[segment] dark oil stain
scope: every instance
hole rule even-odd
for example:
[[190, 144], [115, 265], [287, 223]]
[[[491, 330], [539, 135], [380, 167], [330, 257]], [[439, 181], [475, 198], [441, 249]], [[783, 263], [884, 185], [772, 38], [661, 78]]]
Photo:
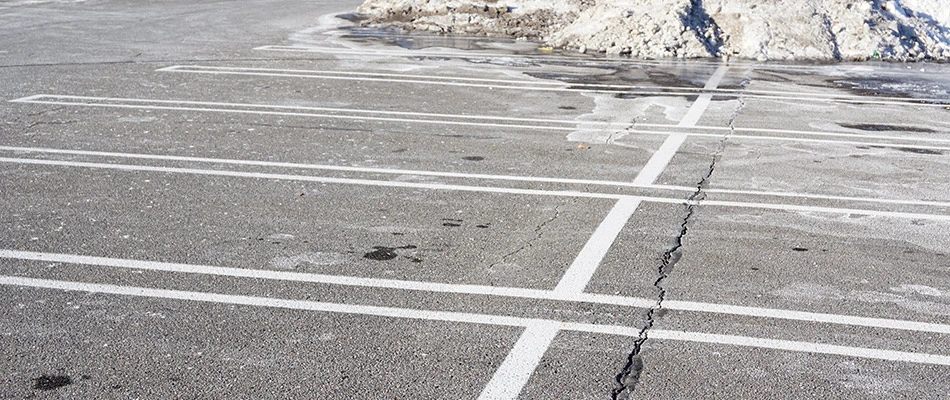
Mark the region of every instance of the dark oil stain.
[[[915, 154], [928, 155], [943, 155], [944, 153], [938, 150], [920, 148], [904, 147], [897, 147], [896, 150]], [[879, 146], [868, 146], [871, 148], [880, 149], [884, 149], [889, 147]]]
[[462, 222], [464, 222], [463, 220], [457, 219], [447, 219], [443, 218], [442, 221], [443, 221], [442, 225], [448, 227], [460, 227]]
[[[623, 100], [633, 99], [637, 99], [645, 97], [650, 97], [655, 95], [649, 94], [645, 94], [634, 92], [626, 92], [622, 93], [619, 93], [613, 97]], [[683, 97], [690, 103], [696, 102], [700, 95], [688, 95]], [[714, 98], [713, 101], [719, 101], [718, 98]]]
[[72, 379], [68, 376], [64, 375], [47, 375], [45, 374], [32, 380], [34, 381], [33, 389], [42, 390], [54, 390], [69, 385], [73, 383]]
[[401, 232], [393, 232], [392, 235], [397, 236], [404, 236], [405, 234]]
[[854, 129], [865, 131], [872, 131], [876, 132], [881, 131], [900, 131], [924, 133], [936, 133], [936, 131], [932, 129], [912, 126], [880, 124], [853, 124], [839, 123], [839, 125], [845, 128]]
[[570, 83], [594, 83], [598, 81], [596, 78], [590, 75], [573, 75], [552, 73], [534, 72], [529, 72], [525, 74], [538, 79], [552, 80]]
[[577, 108], [573, 106], [559, 106], [558, 109], [565, 110], [576, 110]]
[[374, 246], [375, 251], [368, 252], [362, 257], [377, 261], [386, 261], [394, 259], [398, 257], [396, 253], [394, 248], [377, 246]]
[[477, 228], [485, 229], [490, 227], [490, 224], [485, 223], [487, 224], [482, 224], [476, 225], [476, 229]]
[[[488, 140], [494, 140], [501, 139], [501, 137], [495, 136], [483, 136], [473, 135], [451, 134], [436, 134], [433, 136], [449, 138], [465, 139]], [[449, 152], [452, 153], [459, 153], [457, 152]]]
[[462, 157], [463, 160], [470, 161], [483, 161], [484, 159], [484, 157], [480, 156], [465, 156], [467, 157]]
[[443, 57], [424, 57], [414, 56], [412, 57], [408, 57], [409, 60], [416, 61], [449, 61], [450, 59], [451, 58]]
[[791, 250], [795, 251], [800, 252], [805, 252], [809, 250], [810, 249], [800, 247], [796, 247]]
[[759, 271], [760, 269], [756, 267], [750, 267], [751, 270], [755, 271]]
[[936, 150], [929, 149], [915, 148], [901, 147], [896, 150], [917, 154], [930, 155], [943, 155], [944, 153], [940, 151]]
[[416, 249], [417, 247], [413, 245], [406, 245], [408, 246], [397, 247], [375, 246], [373, 251], [365, 253], [363, 257], [371, 260], [378, 261], [387, 261], [392, 260], [398, 257], [396, 250], [405, 249]]

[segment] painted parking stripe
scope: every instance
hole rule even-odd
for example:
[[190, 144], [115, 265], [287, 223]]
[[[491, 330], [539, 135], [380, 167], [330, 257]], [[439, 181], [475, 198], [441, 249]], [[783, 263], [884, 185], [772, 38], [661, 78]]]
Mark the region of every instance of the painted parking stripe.
[[[611, 305], [640, 308], [649, 308], [655, 305], [656, 300], [623, 296], [508, 287], [411, 281], [292, 272], [173, 263], [27, 251], [0, 249], [0, 258], [16, 260], [98, 266], [147, 271], [157, 271], [283, 281], [317, 283], [348, 286], [479, 295]], [[778, 319], [838, 325], [847, 325], [907, 331], [950, 334], [950, 326], [916, 321], [863, 317], [849, 315], [833, 314], [710, 303], [682, 301], [667, 299], [664, 303], [664, 309], [715, 314], [723, 314], [772, 319]]]
[[641, 198], [629, 197], [624, 197], [617, 202], [586, 243], [555, 288], [554, 292], [569, 294], [583, 292], [612, 245], [641, 202]]
[[[723, 138], [727, 133], [704, 133], [690, 132], [695, 129], [706, 131], [718, 129], [714, 127], [641, 124], [663, 130], [646, 130], [629, 127], [629, 123], [568, 120], [519, 118], [476, 115], [446, 114], [435, 114], [381, 110], [348, 109], [256, 104], [119, 98], [39, 94], [9, 101], [17, 103], [151, 110], [188, 111], [258, 115], [289, 116], [351, 120], [414, 123], [556, 131], [570, 131], [599, 129], [610, 130], [623, 130], [631, 134], [666, 135], [668, 139], [655, 154], [656, 158], [654, 165], [646, 165], [644, 177], [635, 180], [639, 186], [650, 185], [647, 181], [663, 167], [662, 162], [673, 155], [678, 147], [677, 143], [689, 136]], [[879, 140], [900, 140], [904, 143], [832, 140], [779, 136], [741, 135], [735, 134], [728, 135], [732, 139], [766, 140], [811, 143], [834, 143], [932, 150], [950, 150], [950, 147], [927, 146], [914, 142], [950, 143], [950, 139], [904, 138], [889, 136], [861, 135], [812, 132], [808, 133], [794, 133], [836, 137], [861, 138]], [[769, 132], [768, 128], [748, 131]], [[504, 123], [511, 120], [519, 123]], [[317, 111], [326, 111], [331, 113], [321, 113]], [[537, 123], [528, 125], [522, 123]]]
[[559, 331], [561, 324], [550, 322], [535, 322], [528, 325], [489, 382], [480, 394], [477, 400], [505, 400], [516, 399], [539, 364], [542, 358]]
[[[665, 185], [638, 185], [633, 182], [529, 176], [483, 174], [440, 171], [397, 169], [297, 163], [180, 156], [153, 154], [108, 152], [96, 151], [27, 147], [5, 146], [0, 145], [0, 151], [24, 153], [58, 154], [164, 161], [176, 161], [209, 164], [252, 166], [362, 173], [394, 175], [410, 175], [482, 180], [569, 184], [589, 186], [602, 186], [665, 190], [691, 193], [695, 191], [696, 187]], [[707, 193], [737, 194], [754, 196], [783, 197], [865, 203], [950, 207], [950, 202], [878, 198], [856, 197], [802, 193], [706, 188]]]
[[[728, 134], [731, 138], [734, 136], [729, 133], [738, 132], [747, 133], [746, 137], [772, 137], [793, 140], [800, 139], [788, 135], [846, 138], [850, 141], [863, 140], [900, 141], [911, 147], [917, 146], [916, 142], [935, 144], [950, 144], [950, 139], [945, 139], [928, 137], [900, 136], [873, 134], [820, 131], [811, 131], [780, 129], [761, 127], [732, 127], [703, 126], [681, 127], [676, 125], [645, 123], [638, 123], [636, 129], [632, 129], [629, 133], [644, 134], [653, 134], [660, 135], [664, 134], [681, 133], [689, 135], [696, 135], [708, 132], [723, 132], [708, 134], [709, 137], [724, 137]], [[767, 134], [777, 134], [783, 136], [771, 136], [751, 135], [752, 133]], [[653, 128], [653, 130], [643, 129], [644, 128]]]
[[[609, 193], [587, 192], [565, 190], [548, 190], [441, 184], [326, 177], [303, 175], [281, 174], [221, 170], [147, 166], [122, 164], [100, 163], [0, 157], [0, 162], [17, 164], [73, 167], [118, 170], [136, 172], [151, 172], [279, 180], [384, 187], [508, 194], [620, 200], [631, 196]], [[950, 214], [932, 214], [826, 207], [746, 202], [703, 200], [690, 201], [682, 199], [657, 197], [637, 196], [643, 201], [671, 204], [682, 204], [707, 205], [802, 212], [818, 212], [825, 213], [942, 221], [950, 221]]]
[[[638, 337], [641, 329], [627, 326], [573, 323], [543, 319], [467, 313], [334, 303], [239, 295], [174, 290], [30, 278], [0, 275], [0, 285], [108, 294], [126, 296], [251, 306], [386, 317], [407, 319], [513, 327], [545, 326], [556, 326], [561, 330]], [[663, 340], [719, 344], [790, 351], [924, 364], [950, 366], [950, 356], [885, 350], [804, 342], [682, 331], [650, 330], [651, 338]]]
[[345, 71], [255, 68], [188, 65], [175, 65], [158, 69], [155, 71], [216, 75], [222, 75], [344, 80], [367, 82], [402, 83], [495, 89], [616, 94], [620, 93], [645, 96], [695, 96], [699, 94], [708, 94], [712, 97], [723, 97], [732, 98], [741, 96], [745, 98], [806, 102], [909, 106], [942, 107], [947, 106], [945, 99], [929, 98], [904, 98], [900, 97], [843, 95], [839, 94], [746, 89], [731, 89], [661, 86], [603, 84], [594, 83], [563, 81], [539, 81], [475, 78], [469, 77]]
[[[39, 94], [9, 101], [15, 103], [26, 103], [37, 104], [155, 110], [191, 111], [227, 113], [310, 117], [356, 120], [421, 123], [489, 127], [574, 131], [580, 125], [604, 128], [624, 128], [629, 124], [606, 122], [526, 118], [457, 114], [443, 114], [395, 111], [273, 105], [175, 100], [164, 100], [58, 95]], [[504, 123], [510, 121], [516, 123]]]
[[[651, 157], [632, 182], [637, 185], [648, 185], [653, 184], [665, 170], [687, 138], [685, 134], [676, 132], [669, 135], [656, 152]], [[691, 127], [696, 125], [710, 103], [712, 98], [711, 94], [702, 94], [693, 104], [677, 126], [682, 127]], [[704, 89], [716, 89], [728, 70], [728, 66], [720, 66], [713, 74], [705, 85]]]

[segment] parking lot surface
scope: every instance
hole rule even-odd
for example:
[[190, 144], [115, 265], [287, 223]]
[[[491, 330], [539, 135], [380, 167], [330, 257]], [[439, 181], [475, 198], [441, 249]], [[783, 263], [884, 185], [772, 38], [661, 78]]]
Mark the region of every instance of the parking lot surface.
[[0, 397], [7, 398], [524, 398], [941, 398], [950, 396], [950, 76], [948, 66], [930, 64], [812, 64], [647, 60], [552, 52], [535, 43], [494, 38], [455, 38], [355, 28], [350, 20], [358, 2], [222, 1], [0, 1], [0, 359]]

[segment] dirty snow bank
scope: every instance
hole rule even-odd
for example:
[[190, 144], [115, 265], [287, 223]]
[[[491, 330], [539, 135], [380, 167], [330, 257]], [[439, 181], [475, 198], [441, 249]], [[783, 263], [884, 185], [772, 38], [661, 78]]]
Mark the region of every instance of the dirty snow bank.
[[507, 36], [543, 40], [553, 46], [581, 51], [596, 51], [645, 58], [679, 57], [684, 58], [729, 56], [762, 60], [859, 60], [878, 59], [900, 61], [927, 60], [950, 60], [950, 9], [945, 0], [567, 0], [558, 1], [514, 0], [367, 0], [357, 11], [368, 18], [361, 23], [404, 29], [463, 34]]

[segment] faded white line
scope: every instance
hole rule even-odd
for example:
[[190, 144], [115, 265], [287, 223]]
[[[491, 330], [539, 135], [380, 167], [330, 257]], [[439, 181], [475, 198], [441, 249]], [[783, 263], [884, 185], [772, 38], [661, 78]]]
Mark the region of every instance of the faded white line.
[[[740, 95], [749, 98], [810, 102], [859, 104], [942, 107], [948, 104], [945, 99], [930, 99], [878, 96], [872, 97], [809, 92], [725, 89], [665, 86], [621, 85], [560, 81], [524, 81], [445, 76], [428, 76], [404, 74], [315, 70], [199, 66], [194, 65], [176, 65], [155, 70], [161, 72], [173, 72], [218, 75], [229, 75], [363, 81], [395, 83], [406, 83], [464, 87], [520, 90], [597, 93], [624, 93], [648, 96], [693, 96], [699, 93], [706, 93], [716, 97], [736, 97]], [[702, 102], [709, 102], [708, 98]]]
[[[628, 196], [619, 194], [557, 190], [524, 189], [482, 186], [473, 186], [356, 179], [283, 174], [278, 174], [182, 168], [143, 166], [135, 165], [48, 160], [1, 157], [0, 161], [9, 163], [107, 169], [140, 172], [174, 173], [200, 175], [316, 182], [322, 183], [385, 187], [509, 194], [604, 199], [618, 200]], [[744, 202], [713, 201], [709, 200], [695, 201], [688, 201], [681, 199], [656, 197], [636, 196], [643, 201], [671, 204], [692, 204], [715, 205], [729, 207], [753, 208], [802, 212], [814, 212], [928, 220], [950, 221], [950, 215], [936, 214], [910, 213], [859, 209]]]
[[[173, 290], [17, 277], [0, 275], [0, 285], [120, 295], [138, 297], [277, 308], [433, 321], [515, 327], [544, 326], [557, 326], [563, 330], [635, 337], [639, 336], [639, 329], [625, 326], [574, 323], [542, 319], [480, 314], [359, 305], [212, 293]], [[936, 365], [950, 365], [950, 356], [904, 352], [823, 344], [693, 332], [650, 330], [652, 339], [721, 344], [843, 356]]]
[[[637, 185], [652, 185], [665, 170], [688, 136], [680, 133], [671, 133], [660, 147], [651, 157], [632, 182]], [[680, 127], [690, 127], [695, 126], [710, 103], [712, 96], [708, 94], [702, 94], [693, 104], [678, 125]], [[728, 71], [728, 66], [723, 65], [716, 70], [707, 82], [704, 89], [715, 89]]]
[[559, 331], [560, 324], [547, 322], [529, 324], [486, 386], [478, 397], [479, 400], [507, 400], [516, 399], [537, 367], [545, 353]]
[[[661, 86], [606, 84], [589, 82], [573, 82], [566, 80], [526, 80], [480, 78], [452, 75], [425, 75], [379, 72], [291, 69], [236, 67], [196, 65], [174, 65], [157, 69], [156, 72], [172, 72], [262, 76], [277, 77], [283, 76], [328, 79], [336, 78], [357, 80], [368, 79], [396, 83], [400, 82], [427, 83], [435, 84], [464, 82], [481, 83], [480, 87], [499, 87], [503, 85], [514, 85], [518, 88], [541, 90], [545, 88], [564, 89], [568, 86], [607, 90], [611, 92], [626, 91], [664, 91], [656, 94], [668, 93], [670, 91], [683, 91], [682, 95], [691, 96], [707, 92], [715, 96], [768, 94], [773, 95], [796, 96], [811, 98], [842, 99], [860, 101], [869, 99], [865, 96], [847, 95], [809, 92], [733, 89], [721, 89], [707, 85], [703, 88], [676, 86]], [[909, 100], [906, 98], [877, 96], [873, 99], [902, 101]], [[587, 89], [574, 89], [578, 91], [587, 91]]]
[[[681, 133], [690, 134], [689, 130], [697, 130], [731, 132], [755, 132], [768, 133], [813, 136], [844, 137], [854, 139], [895, 140], [908, 141], [915, 141], [933, 143], [950, 143], [950, 139], [945, 139], [922, 137], [890, 136], [884, 135], [876, 135], [856, 133], [844, 133], [821, 131], [810, 131], [768, 128], [751, 128], [735, 127], [735, 128], [711, 126], [694, 126], [686, 128], [677, 125], [644, 123], [639, 123], [637, 127], [647, 127], [661, 129], [668, 129], [668, 131], [658, 131], [638, 130], [630, 131], [634, 133], [661, 134]], [[798, 139], [791, 137], [785, 137], [791, 140]], [[719, 134], [720, 137], [727, 135], [726, 133]], [[746, 136], [749, 137], [758, 137], [756, 136]]]
[[[138, 270], [157, 271], [271, 280], [330, 284], [335, 285], [446, 293], [479, 295], [611, 305], [640, 308], [649, 308], [655, 305], [655, 299], [651, 299], [588, 293], [566, 292], [508, 287], [411, 281], [330, 275], [281, 271], [221, 267], [76, 255], [0, 249], [0, 258], [19, 260], [109, 267]], [[876, 318], [741, 306], [723, 304], [668, 300], [664, 302], [664, 309], [709, 313], [843, 325], [861, 326], [896, 330], [950, 334], [950, 325], [945, 325], [914, 321]]]
[[[346, 172], [397, 175], [408, 175], [441, 177], [465, 179], [567, 184], [639, 188], [689, 192], [695, 191], [695, 187], [664, 185], [640, 185], [631, 182], [527, 176], [481, 174], [435, 171], [344, 166], [229, 159], [131, 153], [126, 153], [10, 146], [0, 146], [0, 151], [27, 153], [59, 154], [133, 159], [188, 162], [231, 165], [254, 166]], [[745, 195], [800, 198], [870, 203], [950, 207], [950, 202], [854, 197], [801, 193], [706, 188], [707, 192]]]
[[[275, 105], [238, 103], [142, 99], [40, 94], [8, 101], [15, 103], [19, 103], [116, 108], [192, 111], [312, 117], [397, 122], [406, 122], [455, 125], [556, 130], [576, 130], [577, 124], [607, 128], [612, 127], [626, 127], [628, 124], [607, 122], [524, 118], [477, 115], [427, 113], [394, 111]], [[523, 123], [550, 124], [559, 124], [567, 126], [505, 124], [504, 121]], [[456, 119], [461, 121], [411, 118], [407, 117], [442, 118]], [[339, 114], [322, 114], [313, 112], [341, 113]], [[493, 123], [472, 121], [499, 121]], [[390, 117], [380, 117], [372, 115], [384, 115]], [[294, 110], [292, 111], [271, 111], [273, 110]]]
[[594, 232], [561, 279], [554, 291], [560, 293], [582, 293], [592, 278], [603, 259], [627, 222], [640, 204], [641, 198], [625, 197], [619, 200]]

